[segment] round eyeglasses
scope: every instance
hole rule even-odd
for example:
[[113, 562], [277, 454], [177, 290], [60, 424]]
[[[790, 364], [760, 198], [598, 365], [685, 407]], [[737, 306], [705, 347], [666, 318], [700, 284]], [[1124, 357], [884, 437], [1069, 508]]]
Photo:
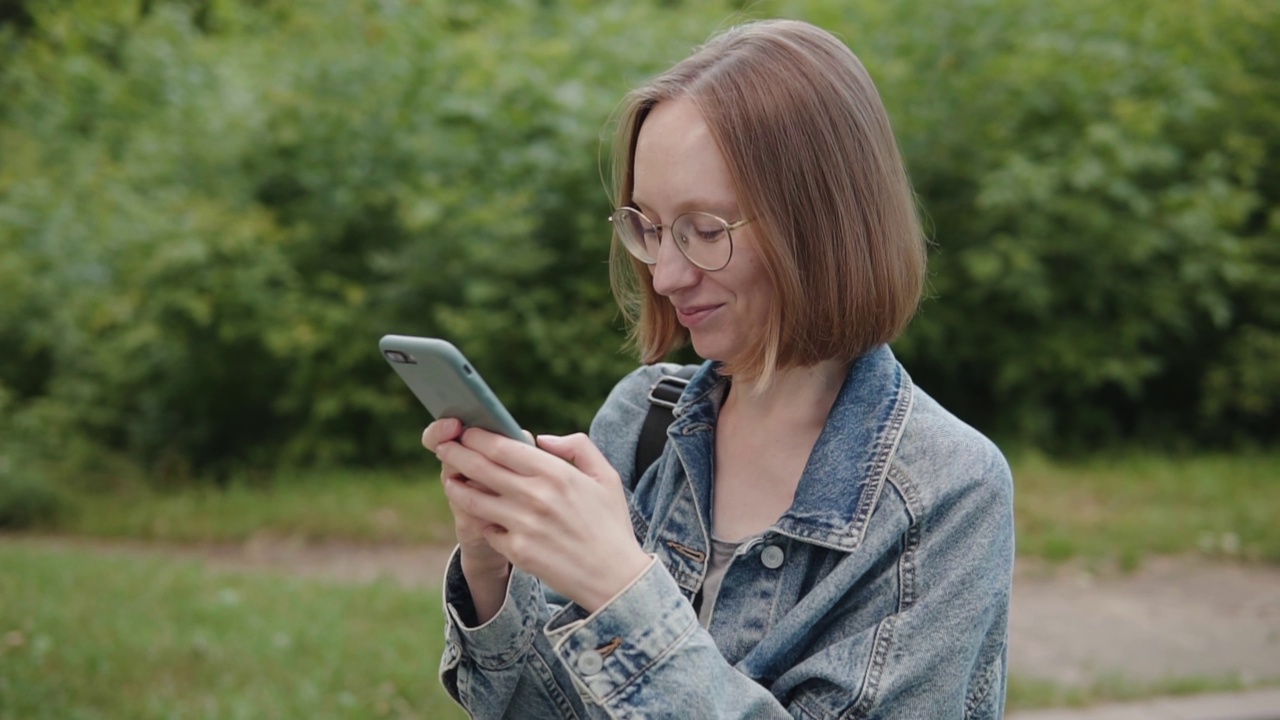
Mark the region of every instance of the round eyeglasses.
[[679, 250], [692, 264], [706, 271], [716, 271], [726, 267], [732, 256], [732, 232], [751, 221], [747, 218], [732, 224], [707, 212], [687, 212], [677, 217], [668, 225], [656, 225], [635, 208], [624, 207], [616, 209], [609, 218], [625, 248], [636, 258], [648, 265], [655, 265], [664, 229], [669, 228]]

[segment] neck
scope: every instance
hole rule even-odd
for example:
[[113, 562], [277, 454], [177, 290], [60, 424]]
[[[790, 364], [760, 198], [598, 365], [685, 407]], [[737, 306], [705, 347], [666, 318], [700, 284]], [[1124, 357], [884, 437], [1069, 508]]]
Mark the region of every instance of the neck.
[[756, 381], [734, 380], [722, 410], [734, 413], [744, 412], [755, 418], [765, 418], [771, 422], [783, 422], [797, 426], [819, 426], [823, 424], [842, 386], [848, 371], [847, 363], [831, 360], [813, 366], [777, 371], [768, 387], [761, 387]]

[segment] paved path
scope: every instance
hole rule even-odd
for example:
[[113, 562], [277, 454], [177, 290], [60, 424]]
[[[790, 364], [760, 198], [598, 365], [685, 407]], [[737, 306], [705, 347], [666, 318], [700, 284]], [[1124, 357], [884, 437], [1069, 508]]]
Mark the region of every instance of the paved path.
[[1087, 685], [1100, 680], [1148, 683], [1170, 678], [1230, 679], [1246, 685], [1280, 678], [1280, 568], [1182, 558], [1149, 560], [1137, 573], [1094, 574], [1071, 568], [1049, 570], [1029, 562], [1021, 563], [1015, 582], [1010, 624], [1010, 669], [1021, 676], [1050, 680], [1060, 685]]

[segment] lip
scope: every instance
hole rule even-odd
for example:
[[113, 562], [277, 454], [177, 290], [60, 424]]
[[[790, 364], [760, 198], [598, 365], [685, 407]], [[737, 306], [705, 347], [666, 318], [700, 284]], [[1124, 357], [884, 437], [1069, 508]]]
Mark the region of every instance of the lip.
[[691, 306], [683, 308], [676, 308], [677, 318], [681, 325], [690, 329], [702, 323], [722, 305], [705, 305], [703, 306]]

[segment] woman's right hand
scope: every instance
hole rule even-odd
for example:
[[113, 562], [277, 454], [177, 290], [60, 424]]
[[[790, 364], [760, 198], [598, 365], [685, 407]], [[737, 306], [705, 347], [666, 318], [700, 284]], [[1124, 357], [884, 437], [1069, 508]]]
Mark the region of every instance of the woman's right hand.
[[[484, 623], [499, 611], [505, 597], [510, 568], [507, 558], [496, 551], [485, 538], [484, 531], [490, 523], [469, 514], [450, 503], [455, 525], [455, 532], [460, 548], [461, 568], [470, 588], [479, 623]], [[450, 418], [435, 421], [426, 428], [422, 437], [423, 447], [438, 455], [439, 446], [459, 440], [465, 428], [459, 420]], [[451, 466], [442, 463], [441, 479], [443, 483], [460, 483], [484, 492], [490, 492], [483, 484], [468, 479]]]

